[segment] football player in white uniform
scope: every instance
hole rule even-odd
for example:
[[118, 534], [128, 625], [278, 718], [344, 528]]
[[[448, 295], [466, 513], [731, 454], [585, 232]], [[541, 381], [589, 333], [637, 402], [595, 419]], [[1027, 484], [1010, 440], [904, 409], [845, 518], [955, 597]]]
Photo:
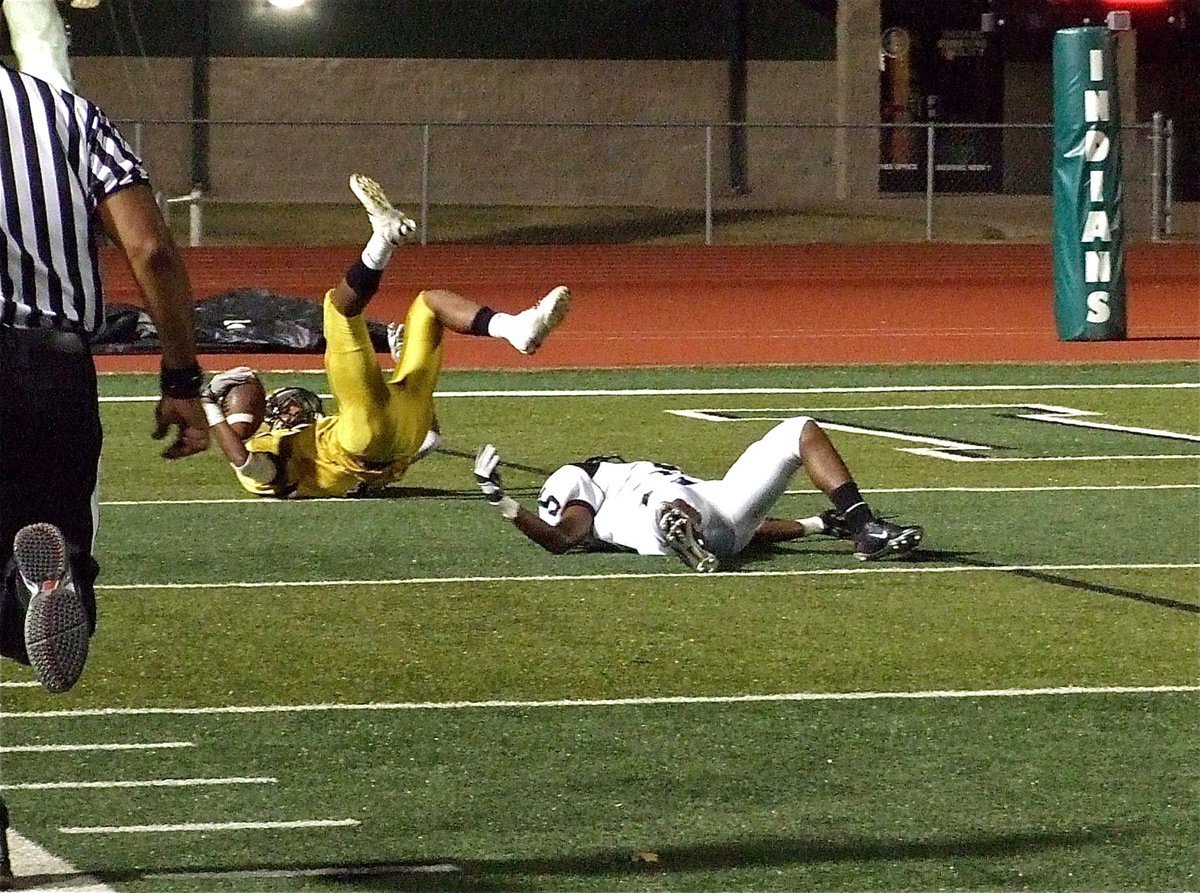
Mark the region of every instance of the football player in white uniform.
[[[527, 537], [554, 554], [577, 548], [619, 547], [650, 555], [674, 554], [695, 571], [710, 572], [746, 548], [797, 539], [816, 532], [854, 541], [856, 559], [871, 560], [908, 553], [920, 543], [924, 532], [919, 526], [900, 526], [878, 518], [862, 496], [845, 463], [817, 422], [807, 416], [784, 420], [743, 452], [720, 480], [702, 480], [688, 475], [675, 466], [646, 461], [626, 462], [618, 457], [598, 457], [561, 467], [550, 476], [541, 489], [536, 515], [505, 494], [498, 472], [499, 454], [490, 443], [479, 451], [473, 473], [486, 498]], [[830, 498], [834, 508], [815, 517], [795, 520], [768, 517], [769, 511], [785, 490], [793, 474], [803, 466], [811, 482]]]

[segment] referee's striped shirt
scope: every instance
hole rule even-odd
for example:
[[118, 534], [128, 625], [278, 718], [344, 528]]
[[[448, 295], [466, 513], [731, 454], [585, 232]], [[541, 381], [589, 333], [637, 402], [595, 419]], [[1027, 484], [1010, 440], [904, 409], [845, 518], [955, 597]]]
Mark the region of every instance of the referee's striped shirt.
[[40, 326], [93, 334], [103, 322], [103, 298], [97, 250], [97, 204], [126, 186], [150, 182], [141, 161], [104, 113], [87, 99], [54, 88], [42, 80], [0, 65], [0, 249], [5, 257], [0, 268], [0, 325], [31, 328]]

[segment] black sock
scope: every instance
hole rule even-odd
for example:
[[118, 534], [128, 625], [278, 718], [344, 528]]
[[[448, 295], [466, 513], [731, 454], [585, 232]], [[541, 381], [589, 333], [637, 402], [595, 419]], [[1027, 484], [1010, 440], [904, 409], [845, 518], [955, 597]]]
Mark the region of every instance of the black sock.
[[477, 336], [489, 336], [488, 327], [491, 320], [497, 312], [487, 306], [479, 308], [471, 324], [470, 334]]
[[382, 278], [382, 271], [367, 267], [361, 260], [357, 260], [350, 266], [345, 276], [346, 283], [361, 299], [368, 300], [376, 293]]
[[874, 516], [869, 506], [863, 498], [856, 483], [852, 480], [837, 488], [829, 494], [829, 498], [837, 510], [844, 518], [851, 531], [855, 534], [864, 527]]

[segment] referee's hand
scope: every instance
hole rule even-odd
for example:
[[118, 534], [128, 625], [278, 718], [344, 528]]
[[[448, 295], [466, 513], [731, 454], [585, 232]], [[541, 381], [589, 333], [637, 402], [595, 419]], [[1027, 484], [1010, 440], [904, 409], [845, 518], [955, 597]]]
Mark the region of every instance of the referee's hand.
[[170, 428], [174, 427], [178, 429], [177, 437], [162, 453], [163, 458], [177, 459], [203, 452], [209, 446], [209, 426], [199, 398], [174, 398], [162, 395], [155, 409], [155, 419], [156, 425], [153, 435], [154, 439], [161, 440], [166, 436]]

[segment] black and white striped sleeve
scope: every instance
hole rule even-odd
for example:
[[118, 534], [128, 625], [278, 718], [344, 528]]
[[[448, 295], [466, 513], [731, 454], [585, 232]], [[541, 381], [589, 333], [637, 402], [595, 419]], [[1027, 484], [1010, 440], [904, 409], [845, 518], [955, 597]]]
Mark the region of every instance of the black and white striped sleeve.
[[90, 149], [90, 173], [94, 200], [98, 204], [105, 198], [126, 187], [137, 184], [149, 184], [149, 177], [140, 159], [108, 117], [95, 106], [89, 106], [86, 132]]

